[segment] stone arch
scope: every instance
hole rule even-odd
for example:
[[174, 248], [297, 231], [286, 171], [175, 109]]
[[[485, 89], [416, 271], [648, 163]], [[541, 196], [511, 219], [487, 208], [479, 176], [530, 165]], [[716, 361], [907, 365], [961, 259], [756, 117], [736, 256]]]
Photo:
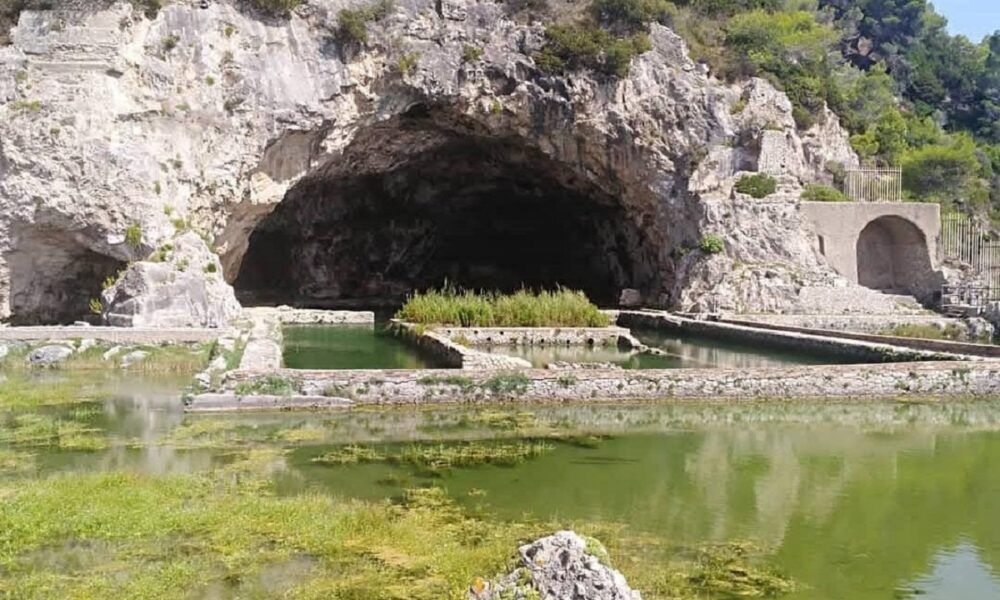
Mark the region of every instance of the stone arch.
[[856, 247], [858, 282], [862, 286], [885, 291], [906, 293], [919, 297], [923, 297], [933, 292], [934, 273], [927, 239], [923, 231], [911, 221], [902, 217], [889, 215], [877, 218], [869, 222], [859, 234]]
[[597, 177], [580, 162], [573, 164], [552, 158], [530, 134], [492, 130], [453, 108], [418, 104], [395, 116], [360, 128], [341, 154], [296, 182], [273, 211], [255, 226], [240, 265], [230, 275], [243, 303], [293, 303], [315, 306], [344, 306], [398, 301], [410, 291], [450, 282], [461, 287], [512, 290], [520, 287], [549, 288], [559, 285], [582, 289], [601, 304], [613, 304], [622, 288], [635, 288], [652, 293], [660, 284], [656, 244], [650, 242], [645, 224], [655, 212], [655, 201], [645, 206], [623, 193], [614, 177]]
[[9, 321], [18, 325], [65, 324], [83, 320], [93, 320], [97, 317], [90, 309], [90, 299], [99, 299], [105, 280], [127, 267], [125, 262], [95, 251], [82, 241], [84, 237], [58, 228], [32, 225], [20, 227], [15, 225], [12, 237], [13, 249], [3, 256], [6, 266]]

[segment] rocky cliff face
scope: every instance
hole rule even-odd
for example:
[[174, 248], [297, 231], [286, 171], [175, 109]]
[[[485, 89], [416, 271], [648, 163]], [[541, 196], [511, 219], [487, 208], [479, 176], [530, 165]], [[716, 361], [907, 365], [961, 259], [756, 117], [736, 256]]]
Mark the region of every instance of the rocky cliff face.
[[[689, 59], [683, 42], [667, 28], [652, 26], [652, 50], [635, 59], [628, 77], [611, 81], [584, 73], [555, 78], [538, 71], [529, 55], [543, 42], [543, 27], [508, 16], [502, 4], [464, 0], [406, 0], [370, 27], [366, 48], [345, 47], [332, 35], [342, 0], [308, 0], [287, 19], [267, 17], [228, 1], [167, 3], [152, 20], [121, 1], [75, 10], [24, 12], [0, 62], [0, 317], [53, 321], [76, 317], [128, 263], [147, 261], [185, 231], [200, 232], [219, 254], [223, 273], [211, 285], [234, 283], [241, 296], [321, 303], [392, 295], [447, 279], [469, 285], [569, 284], [608, 302], [623, 288], [637, 288], [646, 300], [681, 308], [787, 309], [798, 304], [803, 287], [841, 283], [818, 256], [794, 206], [801, 183], [829, 179], [827, 164], [856, 165], [846, 136], [830, 113], [810, 132], [797, 132], [787, 98], [762, 80], [725, 86]], [[740, 172], [763, 171], [779, 176], [783, 187], [764, 203], [731, 191]], [[693, 249], [710, 232], [725, 237], [725, 253], [710, 258]]]

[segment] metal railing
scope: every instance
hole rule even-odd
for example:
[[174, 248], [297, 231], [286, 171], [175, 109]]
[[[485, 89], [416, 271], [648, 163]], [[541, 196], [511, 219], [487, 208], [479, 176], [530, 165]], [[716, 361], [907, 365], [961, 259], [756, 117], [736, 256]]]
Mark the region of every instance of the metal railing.
[[987, 288], [1000, 288], [1000, 241], [991, 238], [989, 230], [962, 214], [950, 214], [942, 216], [942, 251], [945, 258], [965, 263], [971, 267], [982, 285]]
[[942, 285], [941, 308], [945, 314], [956, 316], [971, 316], [980, 313], [989, 303], [1000, 301], [1000, 287], [969, 285]]
[[902, 172], [900, 168], [865, 168], [846, 170], [844, 184], [844, 193], [850, 200], [858, 202], [902, 202]]

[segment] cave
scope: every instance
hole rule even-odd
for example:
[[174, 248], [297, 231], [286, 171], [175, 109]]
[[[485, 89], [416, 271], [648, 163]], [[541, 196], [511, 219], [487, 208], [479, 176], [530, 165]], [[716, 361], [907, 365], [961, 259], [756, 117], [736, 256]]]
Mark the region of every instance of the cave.
[[656, 277], [655, 258], [643, 234], [642, 217], [623, 202], [621, 195], [593, 182], [602, 178], [580, 175], [585, 169], [555, 161], [522, 135], [498, 135], [421, 107], [360, 130], [340, 157], [303, 178], [253, 231], [233, 285], [244, 305], [281, 303], [326, 308], [398, 304], [409, 292], [447, 284], [466, 289], [512, 291], [520, 288], [549, 289], [561, 286], [583, 290], [595, 303], [614, 305], [622, 288], [650, 289]]
[[8, 273], [10, 323], [17, 325], [49, 325], [68, 324], [78, 321], [95, 321], [97, 317], [91, 309], [91, 301], [99, 299], [106, 279], [113, 277], [127, 266], [125, 262], [94, 251], [80, 241], [73, 233], [58, 229], [41, 227], [26, 227], [16, 231], [14, 236], [15, 248], [4, 256]]
[[865, 287], [888, 292], [904, 293], [922, 297], [932, 292], [934, 274], [925, 235], [915, 224], [903, 218], [894, 216], [883, 216], [868, 223], [859, 235], [856, 248], [857, 257], [858, 283]]

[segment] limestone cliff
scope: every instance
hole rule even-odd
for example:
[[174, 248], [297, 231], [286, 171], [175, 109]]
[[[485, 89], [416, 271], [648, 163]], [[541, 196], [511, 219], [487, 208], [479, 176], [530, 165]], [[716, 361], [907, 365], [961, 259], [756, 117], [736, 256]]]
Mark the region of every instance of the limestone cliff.
[[[689, 59], [683, 41], [666, 27], [652, 26], [652, 50], [636, 58], [627, 77], [612, 80], [585, 73], [553, 78], [536, 68], [530, 54], [542, 44], [544, 27], [507, 14], [503, 4], [465, 0], [406, 0], [369, 28], [364, 48], [342, 44], [334, 34], [341, 0], [308, 0], [287, 18], [268, 17], [231, 0], [168, 3], [151, 19], [125, 2], [86, 3], [82, 9], [23, 12], [0, 61], [0, 318], [43, 321], [76, 319], [128, 263], [148, 261], [187, 230], [198, 231], [220, 255], [224, 278], [243, 296], [321, 304], [348, 299], [392, 296], [445, 279], [475, 285], [490, 281], [502, 285], [566, 283], [608, 302], [623, 288], [637, 288], [647, 302], [683, 308], [795, 309], [810, 286], [844, 285], [817, 253], [794, 204], [802, 183], [829, 180], [828, 164], [857, 164], [835, 115], [824, 114], [812, 131], [797, 131], [787, 98], [761, 79], [728, 86]], [[763, 171], [780, 177], [781, 189], [765, 203], [731, 191], [740, 172]], [[725, 253], [711, 257], [693, 249], [707, 233], [725, 237]], [[204, 298], [228, 298], [216, 289]], [[226, 287], [222, 276], [208, 284]]]

